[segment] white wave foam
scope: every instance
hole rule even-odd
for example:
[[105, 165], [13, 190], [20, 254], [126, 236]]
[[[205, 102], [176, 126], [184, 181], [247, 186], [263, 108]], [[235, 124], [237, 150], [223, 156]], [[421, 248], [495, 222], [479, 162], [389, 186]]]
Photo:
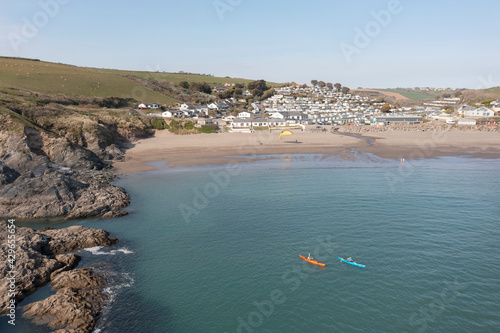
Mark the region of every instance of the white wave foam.
[[133, 277], [130, 276], [130, 273], [122, 273], [121, 276], [125, 282], [104, 288], [103, 292], [108, 294], [109, 296], [108, 306], [112, 303], [114, 302], [116, 295], [118, 290], [125, 288], [131, 288], [135, 281]]
[[95, 255], [115, 255], [118, 253], [128, 254], [132, 254], [134, 253], [133, 251], [126, 248], [121, 248], [108, 251], [105, 251], [101, 250], [105, 247], [101, 246], [98, 246], [94, 247], [86, 248], [83, 250], [90, 252]]

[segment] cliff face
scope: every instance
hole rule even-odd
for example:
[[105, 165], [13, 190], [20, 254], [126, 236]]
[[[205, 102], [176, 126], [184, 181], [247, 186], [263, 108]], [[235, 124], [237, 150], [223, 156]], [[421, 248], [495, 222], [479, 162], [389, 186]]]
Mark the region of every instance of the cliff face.
[[16, 125], [6, 117], [0, 115], [1, 128], [0, 137], [0, 217], [13, 217], [23, 219], [62, 216], [68, 219], [96, 216], [109, 217], [123, 215], [120, 209], [126, 207], [129, 203], [129, 197], [123, 189], [112, 185], [106, 181], [104, 170], [106, 165], [94, 152], [62, 137], [52, 137], [48, 134], [32, 127], [25, 126], [22, 131], [8, 130]]

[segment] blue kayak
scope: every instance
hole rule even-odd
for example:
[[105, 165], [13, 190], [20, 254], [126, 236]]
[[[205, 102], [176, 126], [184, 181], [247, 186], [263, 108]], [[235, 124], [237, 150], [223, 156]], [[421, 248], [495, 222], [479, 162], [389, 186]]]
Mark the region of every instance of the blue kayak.
[[359, 264], [353, 261], [349, 261], [343, 258], [339, 257], [337, 258], [342, 262], [343, 262], [359, 267], [365, 267], [365, 265]]

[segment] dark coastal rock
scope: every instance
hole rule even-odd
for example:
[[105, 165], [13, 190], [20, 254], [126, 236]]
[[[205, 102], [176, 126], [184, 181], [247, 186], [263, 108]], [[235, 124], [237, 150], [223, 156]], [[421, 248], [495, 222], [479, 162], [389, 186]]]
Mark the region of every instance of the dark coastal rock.
[[40, 235], [45, 236], [48, 241], [48, 249], [53, 254], [59, 254], [79, 249], [100, 246], [109, 246], [117, 243], [117, 238], [109, 238], [109, 234], [107, 231], [100, 229], [93, 229], [80, 226], [72, 226], [63, 229], [45, 228], [35, 231]]
[[[9, 218], [28, 219], [50, 217], [64, 217], [68, 219], [72, 219], [96, 216], [111, 217], [118, 217], [127, 213], [120, 210], [129, 205], [130, 199], [125, 190], [109, 183], [110, 178], [103, 169], [107, 166], [92, 150], [83, 147], [63, 137], [56, 137], [33, 127], [25, 126], [22, 132], [9, 131], [9, 120], [0, 115], [0, 186], [0, 218]], [[104, 157], [111, 158], [120, 157], [122, 153], [115, 145], [106, 145], [101, 148], [99, 140], [94, 140], [92, 147]], [[92, 135], [85, 135], [87, 141], [91, 140]]]
[[[15, 263], [16, 301], [18, 302], [25, 298], [27, 294], [33, 291], [50, 281], [50, 273], [62, 267], [62, 263], [43, 254], [44, 250], [48, 248], [48, 241], [31, 229], [25, 228], [17, 228], [15, 235], [16, 244], [15, 259]], [[4, 259], [0, 263], [0, 313], [5, 313], [9, 302], [7, 276], [11, 277], [7, 273], [12, 270], [8, 261]], [[7, 258], [8, 254], [8, 238], [7, 224], [4, 222], [0, 222], [0, 254], [2, 258]]]
[[34, 322], [38, 324], [47, 324], [53, 329], [60, 329], [56, 332], [74, 332], [82, 333], [91, 332], [94, 328], [102, 307], [108, 298], [108, 296], [100, 291], [104, 284], [104, 280], [89, 269], [76, 269], [76, 270], [60, 273], [52, 282], [52, 286], [58, 290], [56, 294], [38, 302], [32, 303], [26, 306], [25, 316], [34, 317]]
[[59, 262], [63, 264], [64, 266], [58, 269], [51, 273], [50, 278], [52, 282], [56, 276], [60, 273], [66, 271], [71, 270], [77, 266], [80, 261], [81, 258], [77, 255], [73, 254], [60, 254], [55, 256], [55, 259]]
[[95, 216], [116, 217], [127, 213], [119, 211], [129, 204], [130, 199], [124, 189], [112, 185], [106, 182], [90, 178], [86, 178], [46, 169], [44, 173], [38, 177], [31, 173], [26, 173], [17, 178], [14, 182], [4, 185], [0, 189], [0, 217], [15, 217], [21, 219], [27, 219], [49, 217], [63, 216], [67, 219], [72, 219]]
[[[114, 245], [117, 240], [109, 237], [109, 233], [103, 230], [87, 228], [80, 226], [73, 226], [68, 228], [58, 229], [47, 228], [37, 231], [27, 228], [16, 228], [15, 233], [16, 247], [15, 260], [16, 303], [20, 302], [30, 293], [66, 272], [74, 268], [78, 263], [80, 259], [76, 254], [63, 254], [63, 253], [87, 247]], [[8, 273], [11, 269], [7, 260], [1, 260], [0, 265], [0, 313], [6, 313], [9, 302], [8, 290], [9, 288], [7, 279]], [[6, 221], [0, 221], [0, 255], [4, 258], [8, 258], [8, 230]]]
[[17, 179], [19, 177], [19, 173], [3, 164], [4, 163], [0, 162], [0, 185], [3, 185], [11, 183]]

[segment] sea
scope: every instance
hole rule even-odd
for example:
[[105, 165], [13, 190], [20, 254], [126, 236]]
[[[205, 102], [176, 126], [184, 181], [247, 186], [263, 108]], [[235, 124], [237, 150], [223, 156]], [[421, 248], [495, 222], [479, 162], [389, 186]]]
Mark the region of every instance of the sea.
[[[71, 221], [32, 222], [31, 227], [83, 225], [107, 230], [120, 241], [114, 246], [83, 249], [75, 252], [83, 258], [79, 267], [92, 267], [107, 278], [110, 298], [94, 332], [235, 333], [372, 332], [500, 332], [500, 160], [460, 157], [406, 160], [379, 158], [373, 155], [353, 152], [348, 160], [338, 155], [269, 155], [235, 164], [168, 168], [162, 163], [154, 164], [159, 170], [122, 176], [114, 183], [125, 188], [132, 198], [128, 216], [114, 219], [90, 219]], [[49, 284], [19, 303], [16, 327], [7, 324], [8, 317], [1, 317], [0, 332], [49, 332], [49, 328], [34, 325], [22, 316], [23, 306], [55, 293]], [[326, 265], [321, 267], [302, 260], [298, 255], [310, 255]], [[358, 267], [339, 261], [350, 256], [365, 267]]]

